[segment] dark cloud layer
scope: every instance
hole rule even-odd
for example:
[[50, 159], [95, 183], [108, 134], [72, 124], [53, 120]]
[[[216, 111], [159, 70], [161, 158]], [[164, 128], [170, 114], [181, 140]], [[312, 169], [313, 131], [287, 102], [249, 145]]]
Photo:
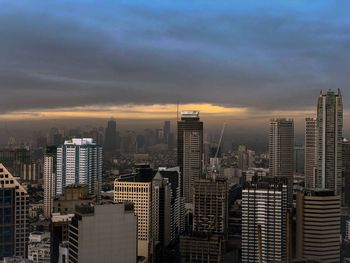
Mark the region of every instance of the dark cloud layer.
[[9, 1], [1, 1], [0, 22], [0, 112], [33, 109], [81, 106], [96, 104], [106, 105], [133, 103], [137, 104], [172, 103], [179, 101], [186, 103], [199, 103], [203, 102], [223, 105], [248, 107], [260, 110], [302, 109], [314, 105], [319, 89], [341, 88], [345, 96], [350, 96], [349, 82], [350, 40], [350, 19], [346, 10], [350, 10], [347, 1], [326, 1], [322, 4], [312, 4], [308, 1], [245, 1], [194, 1], [79, 1]]

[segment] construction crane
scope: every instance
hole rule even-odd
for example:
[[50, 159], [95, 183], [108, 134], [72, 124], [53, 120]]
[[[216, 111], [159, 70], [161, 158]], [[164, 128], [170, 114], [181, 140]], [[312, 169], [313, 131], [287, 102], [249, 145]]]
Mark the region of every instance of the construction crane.
[[226, 123], [224, 123], [222, 128], [218, 144], [216, 152], [214, 158], [217, 158], [221, 144], [224, 132], [226, 125]]
[[218, 170], [218, 159], [217, 159], [219, 152], [222, 141], [223, 135], [225, 130], [226, 124], [227, 123], [224, 123], [222, 128], [221, 131], [218, 144], [217, 147], [215, 155], [213, 159], [214, 161], [214, 163], [211, 168], [212, 168], [211, 170], [212, 176], [215, 172], [216, 174]]

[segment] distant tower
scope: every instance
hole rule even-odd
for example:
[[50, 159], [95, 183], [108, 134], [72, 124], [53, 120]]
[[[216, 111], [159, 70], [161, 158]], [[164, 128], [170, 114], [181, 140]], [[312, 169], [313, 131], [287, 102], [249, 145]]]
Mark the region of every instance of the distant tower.
[[306, 118], [305, 123], [305, 187], [310, 189], [315, 187], [316, 168], [317, 152], [317, 120], [314, 118]]
[[289, 177], [288, 190], [288, 202], [290, 206], [293, 201], [293, 183], [294, 157], [294, 123], [293, 119], [288, 119], [282, 118], [280, 119], [272, 119], [270, 122], [269, 150], [269, 162], [270, 175], [278, 177], [278, 176]]
[[28, 195], [25, 189], [18, 182], [16, 178], [12, 176], [6, 168], [0, 163], [0, 209], [1, 213], [0, 220], [0, 262], [6, 257], [19, 256], [26, 257], [28, 237], [29, 237], [29, 227], [28, 212], [29, 206]]
[[193, 203], [193, 193], [194, 181], [200, 179], [202, 172], [203, 139], [203, 124], [200, 120], [198, 111], [182, 111], [181, 114], [181, 119], [178, 123], [178, 133], [177, 156], [177, 161], [183, 178], [181, 181], [183, 185], [182, 194], [184, 197], [186, 203]]
[[118, 140], [116, 126], [116, 122], [114, 119], [110, 119], [108, 122], [107, 127], [105, 131], [105, 137], [104, 146], [104, 150], [107, 152], [112, 152], [116, 150], [118, 145]]
[[342, 186], [342, 144], [343, 136], [342, 138], [343, 118], [343, 108], [341, 92], [338, 89], [338, 94], [336, 94], [330, 90], [325, 94], [321, 91], [318, 99], [317, 116], [317, 127], [318, 131], [317, 146], [317, 164], [316, 187], [318, 188], [329, 189], [335, 191], [335, 194], [341, 194]]
[[163, 129], [164, 143], [168, 145], [169, 147], [171, 144], [171, 125], [170, 121], [165, 121], [164, 124]]
[[54, 146], [50, 147], [47, 147], [47, 149], [46, 153], [44, 157], [43, 182], [44, 180], [44, 214], [45, 218], [49, 219], [53, 210], [53, 200], [56, 194], [56, 185], [55, 187], [56, 179], [56, 165], [57, 160], [56, 156], [57, 152], [57, 148]]
[[89, 192], [91, 194], [99, 194], [99, 189], [102, 178], [102, 147], [95, 144], [91, 138], [78, 138], [66, 141], [65, 143], [57, 148], [57, 171], [56, 190], [56, 194], [62, 194], [65, 187], [72, 184], [84, 184], [88, 186]]

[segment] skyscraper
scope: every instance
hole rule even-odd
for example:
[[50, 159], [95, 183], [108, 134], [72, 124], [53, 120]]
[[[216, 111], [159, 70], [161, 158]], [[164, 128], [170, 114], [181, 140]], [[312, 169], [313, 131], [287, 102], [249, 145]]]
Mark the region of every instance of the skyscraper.
[[182, 111], [181, 114], [181, 119], [178, 123], [178, 129], [177, 160], [182, 176], [182, 194], [184, 197], [185, 203], [193, 203], [193, 193], [194, 181], [200, 179], [202, 172], [203, 138], [203, 124], [200, 120], [198, 111]]
[[116, 122], [114, 119], [110, 119], [108, 122], [105, 132], [104, 151], [108, 152], [112, 152], [116, 150], [117, 148], [118, 141], [117, 134], [116, 126]]
[[165, 121], [164, 124], [163, 129], [164, 143], [168, 145], [168, 147], [171, 143], [171, 125], [170, 121]]
[[1, 163], [0, 164], [0, 230], [0, 261], [4, 259], [4, 257], [19, 256], [26, 257], [26, 247], [29, 235], [29, 231], [28, 210], [29, 206], [28, 201], [28, 195], [26, 191]]
[[342, 97], [339, 89], [337, 95], [333, 91], [329, 90], [325, 95], [321, 90], [318, 100], [317, 113], [317, 164], [316, 187], [319, 188], [334, 190], [336, 194], [341, 194], [342, 186], [342, 144], [343, 112]]
[[310, 189], [315, 187], [316, 172], [317, 148], [317, 120], [314, 118], [306, 118], [305, 123], [305, 187]]
[[89, 193], [98, 195], [102, 177], [102, 147], [95, 144], [91, 138], [77, 138], [71, 140], [65, 141], [64, 144], [57, 148], [57, 171], [56, 190], [56, 194], [62, 194], [65, 187], [72, 184], [83, 184], [88, 185]]
[[333, 191], [323, 190], [308, 190], [304, 193], [300, 192], [297, 193], [296, 220], [296, 255], [298, 259], [320, 260], [326, 263], [335, 263], [340, 262], [340, 197], [335, 195]]
[[242, 262], [287, 262], [287, 210], [288, 206], [287, 199], [287, 185], [280, 182], [271, 183], [269, 182], [251, 182], [245, 184], [242, 194]]
[[294, 123], [293, 119], [288, 119], [282, 118], [280, 119], [272, 119], [270, 122], [269, 147], [269, 171], [271, 176], [281, 176], [290, 178], [288, 186], [288, 202], [291, 207], [293, 200], [293, 183], [294, 157]]
[[238, 150], [238, 165], [237, 163], [238, 168], [242, 170], [242, 171], [246, 171], [249, 167], [249, 155], [247, 150], [246, 145], [239, 145]]
[[48, 147], [45, 155], [44, 158], [43, 180], [44, 186], [44, 215], [47, 219], [50, 218], [52, 211], [53, 204], [53, 200], [55, 196], [56, 189], [55, 185], [56, 181], [56, 159], [57, 149], [54, 145], [53, 147]]

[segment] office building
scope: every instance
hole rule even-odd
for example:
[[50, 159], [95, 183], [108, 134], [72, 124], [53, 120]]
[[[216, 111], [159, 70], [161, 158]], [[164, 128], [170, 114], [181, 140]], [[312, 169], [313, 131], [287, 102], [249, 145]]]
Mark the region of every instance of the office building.
[[287, 217], [287, 212], [288, 208], [287, 199], [287, 185], [279, 182], [272, 183], [266, 182], [250, 182], [245, 184], [242, 193], [242, 262], [287, 262]]
[[69, 214], [63, 215], [59, 213], [53, 213], [51, 218], [50, 227], [50, 233], [51, 241], [50, 239], [51, 249], [51, 256], [50, 263], [67, 263], [68, 259], [68, 257], [66, 256], [66, 261], [61, 262], [59, 259], [61, 255], [61, 251], [65, 252], [65, 255], [69, 255], [67, 249], [66, 249], [60, 247], [62, 243], [67, 242], [68, 242], [68, 234], [69, 222], [71, 222], [72, 217], [73, 219], [74, 214]]
[[75, 139], [65, 141], [63, 145], [57, 147], [57, 171], [56, 194], [62, 194], [65, 187], [72, 184], [83, 184], [88, 185], [89, 193], [98, 195], [102, 178], [102, 147], [95, 144], [91, 138], [77, 138]]
[[333, 263], [340, 262], [340, 198], [338, 195], [334, 195], [334, 191], [324, 190], [308, 190], [306, 191], [297, 193], [296, 227], [296, 255], [298, 259], [319, 260], [326, 263]]
[[294, 166], [294, 123], [293, 119], [288, 119], [282, 118], [280, 119], [272, 119], [270, 122], [269, 147], [269, 172], [271, 176], [286, 176], [291, 178], [288, 187], [288, 202], [290, 208], [293, 201], [293, 187], [292, 182]]
[[203, 124], [200, 120], [198, 111], [182, 111], [181, 114], [181, 119], [178, 123], [178, 130], [177, 161], [180, 168], [181, 173], [182, 177], [182, 194], [184, 198], [185, 203], [193, 203], [193, 189], [195, 180], [200, 179], [202, 174], [203, 141]]
[[55, 147], [48, 147], [46, 153], [44, 157], [44, 166], [43, 175], [44, 183], [43, 187], [44, 189], [44, 214], [45, 218], [49, 219], [53, 210], [53, 200], [56, 194], [56, 189], [55, 185], [56, 181], [56, 158], [57, 148]]
[[153, 250], [153, 243], [154, 245], [152, 226], [153, 225], [152, 218], [152, 188], [153, 170], [147, 165], [140, 165], [136, 168], [135, 173], [121, 176], [114, 181], [114, 203], [132, 203], [134, 207], [134, 212], [137, 217], [138, 223], [138, 256], [142, 256], [151, 261]]
[[341, 195], [342, 187], [342, 143], [343, 137], [342, 133], [343, 123], [343, 112], [342, 97], [340, 91], [336, 94], [330, 90], [325, 93], [321, 92], [318, 99], [317, 114], [317, 162], [316, 185], [317, 188], [328, 189], [335, 191], [335, 194]]
[[247, 149], [245, 145], [239, 145], [237, 154], [238, 156], [238, 160], [237, 167], [243, 171], [244, 171], [248, 170], [249, 166], [249, 160], [250, 162], [249, 155]]
[[7, 257], [17, 256], [26, 257], [27, 251], [26, 245], [28, 241], [29, 231], [28, 210], [29, 208], [27, 191], [23, 187], [1, 163], [0, 165], [0, 231], [0, 254], [0, 261]]
[[50, 261], [50, 233], [48, 232], [33, 232], [29, 234], [28, 251], [28, 259], [33, 261], [31, 262], [35, 263], [49, 263]]
[[132, 205], [116, 204], [105, 204], [107, 205], [87, 206], [83, 206], [77, 207], [75, 214], [69, 226], [69, 263], [83, 262], [86, 263], [117, 263], [136, 262], [137, 258], [137, 218], [134, 213]]
[[108, 153], [110, 152], [114, 152], [117, 149], [118, 139], [116, 127], [116, 122], [114, 119], [110, 119], [107, 124], [107, 126], [105, 130], [104, 150], [104, 151]]
[[317, 119], [315, 118], [306, 118], [305, 123], [305, 186], [308, 190], [309, 189], [315, 188], [316, 173], [317, 155]]
[[89, 194], [88, 188], [89, 187], [85, 185], [73, 184], [75, 185], [70, 185], [65, 188], [63, 194], [59, 195], [53, 199], [53, 210], [52, 208], [53, 213], [70, 214], [75, 212], [75, 206], [78, 205], [86, 205], [95, 204], [97, 203], [97, 199], [96, 195]]

